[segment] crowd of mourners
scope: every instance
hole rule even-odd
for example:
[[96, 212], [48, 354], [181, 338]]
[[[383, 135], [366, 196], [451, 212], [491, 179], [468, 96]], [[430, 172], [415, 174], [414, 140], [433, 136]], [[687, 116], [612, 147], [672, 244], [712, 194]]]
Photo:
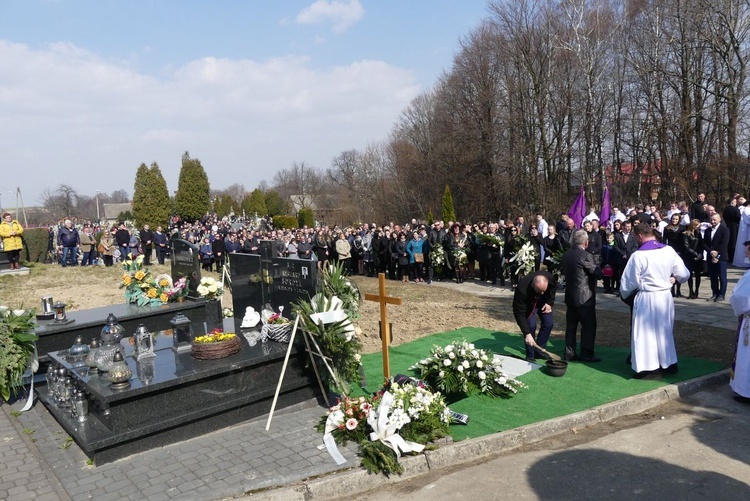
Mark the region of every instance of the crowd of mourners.
[[[383, 272], [389, 279], [428, 284], [435, 280], [452, 280], [458, 283], [473, 280], [514, 287], [523, 275], [544, 267], [558, 276], [562, 254], [572, 246], [572, 234], [579, 226], [565, 213], [550, 225], [539, 212], [529, 223], [524, 216], [489, 223], [435, 222], [427, 224], [414, 219], [404, 225], [392, 222], [387, 224], [367, 223], [345, 227], [323, 225], [293, 229], [273, 229], [267, 219], [256, 219], [252, 223], [208, 214], [200, 220], [192, 223], [173, 220], [166, 231], [161, 225], [152, 230], [147, 224], [139, 229], [120, 223], [111, 227], [100, 227], [89, 222], [75, 225], [67, 219], [61, 227], [50, 227], [50, 247], [62, 266], [101, 264], [110, 266], [128, 256], [144, 255], [144, 263], [149, 264], [154, 257], [162, 265], [169, 254], [169, 241], [177, 237], [193, 243], [198, 247], [203, 270], [220, 272], [228, 257], [237, 252], [260, 254], [260, 240], [270, 240], [274, 256], [314, 260], [320, 268], [338, 261], [348, 274], [374, 276]], [[703, 235], [717, 222], [728, 227], [730, 239], [718, 260], [730, 263], [734, 260], [735, 248], [750, 237], [746, 235], [738, 242], [742, 217], [747, 212], [746, 233], [750, 234], [750, 208], [745, 198], [737, 194], [729, 198], [720, 215], [701, 192], [694, 203], [677, 202], [662, 210], [653, 205], [638, 205], [622, 210], [613, 206], [609, 219], [602, 222], [593, 210], [580, 225], [590, 235], [587, 250], [604, 271], [603, 292], [617, 294], [620, 277], [628, 259], [639, 246], [631, 233], [634, 223], [643, 222], [652, 225], [659, 240], [675, 249], [691, 272], [687, 298], [698, 298], [702, 275], [712, 260], [710, 243]], [[526, 265], [516, 257], [524, 243], [533, 250], [526, 258]], [[673, 295], [682, 296], [681, 286], [675, 285]], [[748, 266], [741, 251], [738, 266]]]

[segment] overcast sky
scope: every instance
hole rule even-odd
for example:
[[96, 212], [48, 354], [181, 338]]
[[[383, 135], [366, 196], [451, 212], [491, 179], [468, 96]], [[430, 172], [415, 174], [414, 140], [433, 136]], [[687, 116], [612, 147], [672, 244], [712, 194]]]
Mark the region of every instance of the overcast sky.
[[461, 39], [487, 15], [486, 0], [289, 0], [277, 1], [223, 0], [218, 2], [173, 0], [0, 0], [0, 204], [15, 207], [15, 188], [20, 187], [26, 206], [37, 205], [44, 190], [67, 182], [84, 196], [124, 189], [132, 195], [135, 171], [140, 164], [158, 162], [171, 192], [176, 190], [182, 152], [201, 160], [214, 190], [239, 182], [251, 191], [263, 180], [272, 182], [274, 173], [298, 162], [325, 169], [340, 152], [386, 139], [402, 110], [421, 92], [431, 88], [443, 72], [449, 69]]

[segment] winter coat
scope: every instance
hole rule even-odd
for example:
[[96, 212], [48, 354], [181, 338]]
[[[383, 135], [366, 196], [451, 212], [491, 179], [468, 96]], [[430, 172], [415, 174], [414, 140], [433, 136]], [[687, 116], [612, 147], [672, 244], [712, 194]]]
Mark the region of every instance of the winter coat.
[[58, 245], [65, 247], [77, 247], [80, 241], [78, 231], [74, 228], [69, 228], [63, 225], [58, 232]]
[[96, 244], [96, 238], [91, 234], [87, 234], [85, 231], [79, 234], [80, 243], [80, 247], [82, 252], [91, 252], [95, 248]]
[[[23, 228], [18, 221], [14, 220], [10, 223], [4, 222], [0, 223], [0, 236], [3, 240], [4, 250], [6, 251], [23, 250], [23, 240], [22, 238]], [[17, 235], [10, 236], [14, 231]]]
[[413, 239], [408, 242], [406, 246], [406, 250], [409, 256], [409, 264], [415, 263], [414, 255], [417, 253], [423, 253], [424, 243], [423, 239]]
[[351, 247], [349, 243], [346, 239], [338, 239], [335, 244], [335, 248], [339, 259], [344, 260], [342, 259], [347, 259], [351, 257]]

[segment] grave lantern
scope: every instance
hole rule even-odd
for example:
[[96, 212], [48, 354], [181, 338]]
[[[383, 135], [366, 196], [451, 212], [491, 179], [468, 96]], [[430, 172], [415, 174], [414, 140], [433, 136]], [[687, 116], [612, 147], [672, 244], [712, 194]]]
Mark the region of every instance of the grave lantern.
[[106, 379], [110, 382], [111, 389], [125, 389], [130, 387], [130, 379], [132, 376], [132, 370], [127, 366], [121, 353], [119, 351], [114, 354], [113, 361]]
[[65, 303], [57, 301], [59, 302], [54, 303], [53, 306], [55, 314], [54, 319], [54, 323], [69, 323], [66, 314], [65, 309], [67, 305]]
[[191, 320], [180, 312], [170, 321], [173, 331], [173, 350], [179, 353], [191, 351], [193, 339], [192, 324]]
[[117, 317], [111, 312], [106, 319], [106, 323], [101, 332], [100, 341], [102, 345], [112, 342], [119, 344], [123, 336], [124, 330], [125, 330], [123, 326], [119, 324]]
[[143, 324], [140, 324], [136, 330], [134, 337], [134, 354], [137, 361], [155, 357], [153, 335]]

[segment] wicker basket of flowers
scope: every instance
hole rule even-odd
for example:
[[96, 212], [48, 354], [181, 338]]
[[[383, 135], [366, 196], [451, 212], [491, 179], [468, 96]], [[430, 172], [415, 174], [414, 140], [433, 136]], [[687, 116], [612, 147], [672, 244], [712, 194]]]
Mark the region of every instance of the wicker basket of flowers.
[[233, 333], [223, 333], [220, 329], [216, 329], [205, 336], [200, 336], [195, 338], [192, 344], [191, 354], [195, 358], [202, 360], [206, 360], [221, 359], [232, 355], [240, 351], [241, 345], [239, 337]]

